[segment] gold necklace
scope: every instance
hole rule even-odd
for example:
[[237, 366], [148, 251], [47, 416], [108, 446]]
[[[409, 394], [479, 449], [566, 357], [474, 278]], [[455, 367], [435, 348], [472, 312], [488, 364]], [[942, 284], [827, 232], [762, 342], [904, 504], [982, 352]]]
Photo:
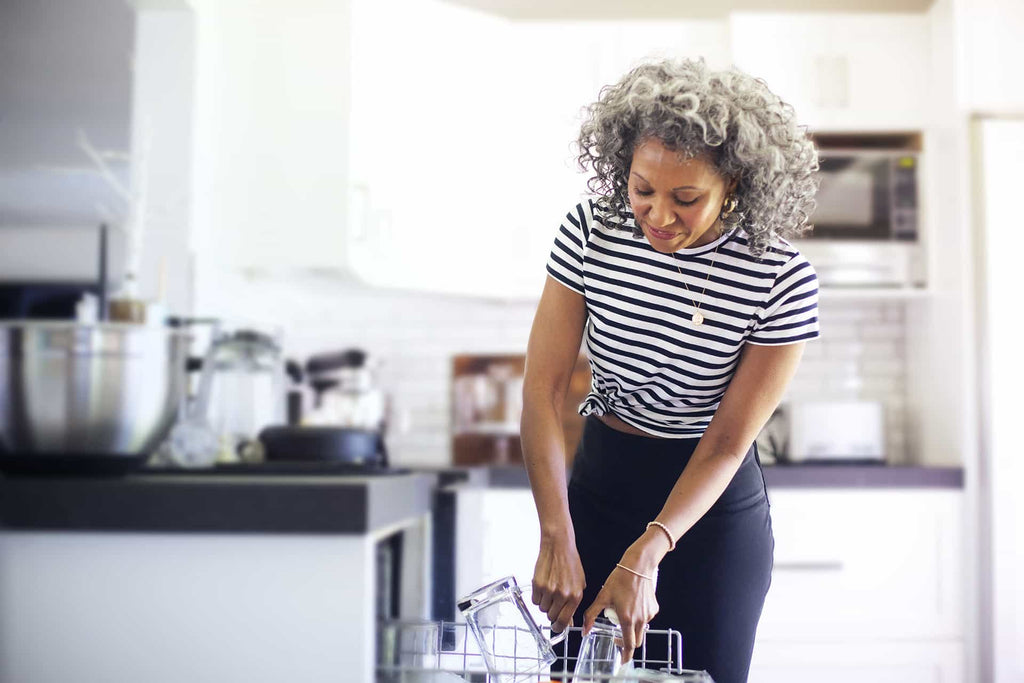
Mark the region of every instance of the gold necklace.
[[[684, 280], [682, 282], [690, 297], [691, 303], [695, 311], [691, 317], [691, 321], [698, 326], [704, 323], [705, 318], [700, 312], [700, 303], [694, 300], [690, 291]], [[717, 251], [721, 244], [720, 241], [714, 250], [712, 259], [703, 288], [701, 292], [701, 298], [703, 299], [717, 255]], [[671, 252], [673, 260], [681, 277], [683, 276], [680, 268], [676, 260], [675, 252]]]

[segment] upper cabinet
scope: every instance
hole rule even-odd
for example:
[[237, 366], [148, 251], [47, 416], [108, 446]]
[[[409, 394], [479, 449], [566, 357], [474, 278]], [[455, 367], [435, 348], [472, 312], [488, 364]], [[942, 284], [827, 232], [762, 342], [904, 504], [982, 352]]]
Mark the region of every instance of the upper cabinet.
[[704, 57], [714, 68], [736, 64], [764, 78], [798, 110], [802, 120], [816, 130], [921, 129], [927, 110], [930, 41], [927, 20], [921, 15], [785, 15], [741, 13], [720, 19], [637, 21], [520, 21], [438, 0], [304, 0], [298, 3], [252, 3], [239, 0], [194, 0], [197, 18], [192, 220], [195, 246], [203, 259], [233, 267], [313, 268], [350, 272], [369, 285], [503, 298], [537, 298], [543, 286], [545, 261], [560, 220], [587, 192], [586, 177], [577, 166], [573, 147], [586, 106], [637, 62], [649, 57]]
[[330, 0], [304, 0], [294, 3], [235, 0], [194, 0], [197, 25], [194, 104], [193, 242], [201, 260], [227, 266], [343, 268], [347, 266], [347, 163], [350, 134], [349, 4]]
[[1020, 76], [1020, 69], [1024, 62], [1024, 43], [1019, 39], [1024, 33], [1024, 4], [1017, 0], [955, 0], [955, 7], [964, 73], [963, 86], [961, 90], [961, 104], [966, 109], [991, 113], [1007, 113], [1024, 111], [1024, 80]]
[[354, 271], [364, 280], [375, 285], [504, 298], [537, 298], [544, 284], [545, 262], [558, 226], [565, 214], [587, 194], [586, 177], [577, 167], [573, 147], [586, 105], [597, 98], [601, 87], [615, 81], [645, 56], [704, 56], [720, 65], [728, 64], [727, 27], [725, 21], [593, 22], [520, 22], [434, 0], [356, 0], [352, 6], [352, 115], [350, 220]]
[[520, 119], [522, 79], [514, 67], [504, 20], [434, 0], [355, 0], [352, 4], [352, 82], [350, 231], [354, 270], [360, 278], [373, 285], [436, 291], [497, 295], [524, 284], [526, 275], [511, 268], [510, 263], [531, 264], [529, 234], [522, 234], [522, 223], [539, 219], [524, 201], [534, 181], [517, 167], [523, 130], [531, 121]]
[[929, 114], [930, 40], [928, 18], [922, 14], [816, 14], [732, 13], [730, 21], [732, 55], [736, 66], [766, 81], [774, 91], [795, 108], [801, 121], [814, 130], [919, 130], [926, 125]]

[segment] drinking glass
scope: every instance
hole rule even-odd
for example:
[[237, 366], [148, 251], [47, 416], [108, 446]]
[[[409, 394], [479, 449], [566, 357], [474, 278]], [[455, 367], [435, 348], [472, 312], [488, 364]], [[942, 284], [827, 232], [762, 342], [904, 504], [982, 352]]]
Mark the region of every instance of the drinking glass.
[[439, 652], [440, 632], [439, 623], [430, 621], [403, 621], [384, 623], [380, 629], [379, 662], [381, 674], [378, 679], [382, 683], [404, 683], [423, 680], [429, 670], [437, 669], [439, 664]]
[[572, 681], [589, 681], [593, 682], [604, 681], [617, 674], [622, 666], [623, 642], [621, 629], [612, 623], [596, 622], [582, 641]]

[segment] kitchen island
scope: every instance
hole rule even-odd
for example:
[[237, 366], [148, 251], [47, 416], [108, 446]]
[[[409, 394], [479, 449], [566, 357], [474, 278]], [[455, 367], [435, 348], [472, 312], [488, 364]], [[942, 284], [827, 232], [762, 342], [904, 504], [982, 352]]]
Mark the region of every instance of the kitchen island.
[[0, 477], [0, 681], [141, 681], [149, 683], [191, 681], [372, 681], [375, 624], [378, 616], [427, 617], [430, 573], [430, 514], [434, 475], [390, 473], [372, 476], [140, 473], [119, 477]]

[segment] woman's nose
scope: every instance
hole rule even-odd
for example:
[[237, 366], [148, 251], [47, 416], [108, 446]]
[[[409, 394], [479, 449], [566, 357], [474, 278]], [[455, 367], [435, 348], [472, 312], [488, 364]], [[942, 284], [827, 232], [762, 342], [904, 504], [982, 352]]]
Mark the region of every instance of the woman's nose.
[[651, 207], [648, 216], [648, 220], [653, 227], [664, 227], [669, 225], [674, 222], [674, 215], [663, 199], [654, 198], [651, 202]]

